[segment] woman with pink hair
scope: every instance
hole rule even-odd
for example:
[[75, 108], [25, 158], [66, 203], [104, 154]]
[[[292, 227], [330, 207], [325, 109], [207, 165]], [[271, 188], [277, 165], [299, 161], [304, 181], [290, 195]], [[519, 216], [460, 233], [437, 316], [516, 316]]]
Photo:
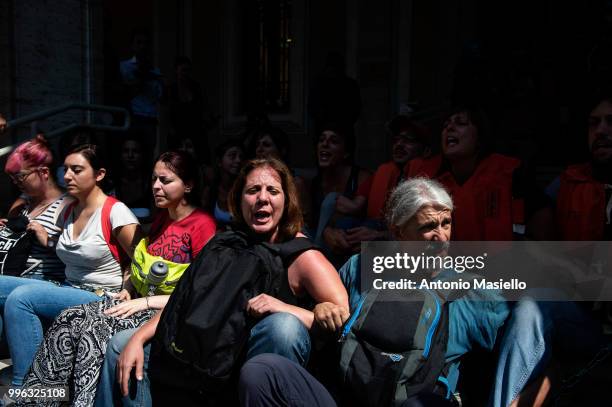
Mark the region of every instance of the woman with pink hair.
[[[53, 177], [53, 172], [50, 168], [53, 162], [53, 156], [48, 143], [44, 136], [40, 134], [33, 139], [25, 142], [17, 147], [10, 155], [5, 166], [5, 171], [22, 194], [13, 204], [8, 214], [8, 218], [25, 217], [27, 224], [26, 228], [32, 236], [32, 244], [25, 268], [19, 277], [0, 275], [0, 309], [3, 314], [6, 298], [15, 288], [27, 284], [36, 284], [45, 281], [64, 281], [64, 265], [55, 253], [55, 244], [62, 230], [63, 217], [59, 215], [63, 209], [73, 199], [67, 198], [57, 185]], [[7, 219], [0, 219], [0, 228], [6, 224]], [[0, 333], [2, 330], [2, 321], [0, 317]]]

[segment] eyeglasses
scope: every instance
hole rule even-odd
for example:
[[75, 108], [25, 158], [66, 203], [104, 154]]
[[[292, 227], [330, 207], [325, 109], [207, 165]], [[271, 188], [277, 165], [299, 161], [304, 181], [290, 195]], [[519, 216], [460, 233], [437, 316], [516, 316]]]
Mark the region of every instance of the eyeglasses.
[[45, 167], [36, 167], [38, 168], [33, 168], [29, 170], [20, 171], [20, 172], [13, 174], [8, 174], [10, 179], [15, 183], [21, 183], [31, 174], [40, 170]]

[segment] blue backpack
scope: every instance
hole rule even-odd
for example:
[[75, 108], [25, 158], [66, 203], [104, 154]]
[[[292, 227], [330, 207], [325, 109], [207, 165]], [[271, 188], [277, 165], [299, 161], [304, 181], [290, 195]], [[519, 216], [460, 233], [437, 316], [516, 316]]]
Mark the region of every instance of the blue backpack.
[[433, 392], [436, 386], [445, 367], [445, 356], [448, 337], [448, 306], [443, 297], [436, 292], [429, 290], [412, 290], [405, 293], [401, 298], [391, 297], [384, 291], [372, 290], [366, 293], [345, 325], [341, 337], [340, 360], [342, 399], [355, 406], [374, 406], [378, 407], [397, 406], [416, 395]]

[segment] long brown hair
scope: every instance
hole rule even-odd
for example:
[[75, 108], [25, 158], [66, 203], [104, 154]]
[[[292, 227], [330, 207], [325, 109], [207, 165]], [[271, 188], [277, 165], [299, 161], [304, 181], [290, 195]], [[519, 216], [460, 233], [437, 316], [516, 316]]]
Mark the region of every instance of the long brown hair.
[[230, 191], [228, 197], [228, 206], [235, 226], [240, 229], [246, 229], [248, 228], [242, 214], [241, 207], [242, 196], [247, 177], [254, 169], [268, 167], [275, 171], [281, 179], [281, 184], [285, 197], [284, 211], [278, 225], [277, 242], [283, 242], [293, 239], [302, 228], [303, 224], [303, 218], [299, 203], [298, 193], [292, 176], [290, 171], [284, 163], [274, 158], [251, 159], [243, 166]]

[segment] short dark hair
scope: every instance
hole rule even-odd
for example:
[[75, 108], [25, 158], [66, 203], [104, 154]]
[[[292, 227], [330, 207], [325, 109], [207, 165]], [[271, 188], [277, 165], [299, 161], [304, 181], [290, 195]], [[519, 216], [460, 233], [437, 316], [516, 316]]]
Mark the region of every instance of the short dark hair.
[[281, 184], [285, 197], [285, 205], [283, 214], [278, 225], [278, 233], [277, 242], [283, 242], [293, 239], [302, 228], [303, 224], [303, 218], [299, 202], [299, 196], [291, 173], [287, 166], [279, 160], [275, 158], [264, 158], [250, 160], [243, 166], [230, 191], [228, 197], [228, 206], [236, 227], [243, 230], [248, 228], [245, 221], [241, 210], [242, 194], [246, 181], [247, 176], [255, 169], [268, 167], [274, 170], [279, 176], [281, 180]]
[[599, 88], [592, 90], [586, 99], [585, 103], [583, 107], [584, 112], [583, 115], [588, 117], [592, 111], [600, 104], [603, 102], [607, 102], [612, 103], [612, 90], [608, 86], [603, 88]]
[[325, 131], [331, 131], [343, 138], [345, 146], [346, 151], [349, 156], [349, 160], [352, 162], [355, 152], [356, 142], [353, 125], [349, 123], [339, 122], [328, 122], [321, 125], [318, 132], [319, 136]]
[[396, 115], [388, 124], [388, 129], [391, 136], [394, 137], [398, 136], [401, 133], [407, 131], [415, 135], [418, 140], [424, 145], [428, 147], [430, 146], [431, 142], [429, 130], [428, 128], [412, 120], [408, 117], [404, 115]]
[[156, 162], [162, 162], [183, 181], [184, 184], [191, 184], [192, 186], [191, 191], [185, 193], [185, 199], [191, 204], [197, 206], [199, 198], [200, 198], [198, 177], [199, 177], [198, 167], [194, 158], [187, 152], [180, 150], [177, 151], [173, 150], [162, 153], [157, 159]]

